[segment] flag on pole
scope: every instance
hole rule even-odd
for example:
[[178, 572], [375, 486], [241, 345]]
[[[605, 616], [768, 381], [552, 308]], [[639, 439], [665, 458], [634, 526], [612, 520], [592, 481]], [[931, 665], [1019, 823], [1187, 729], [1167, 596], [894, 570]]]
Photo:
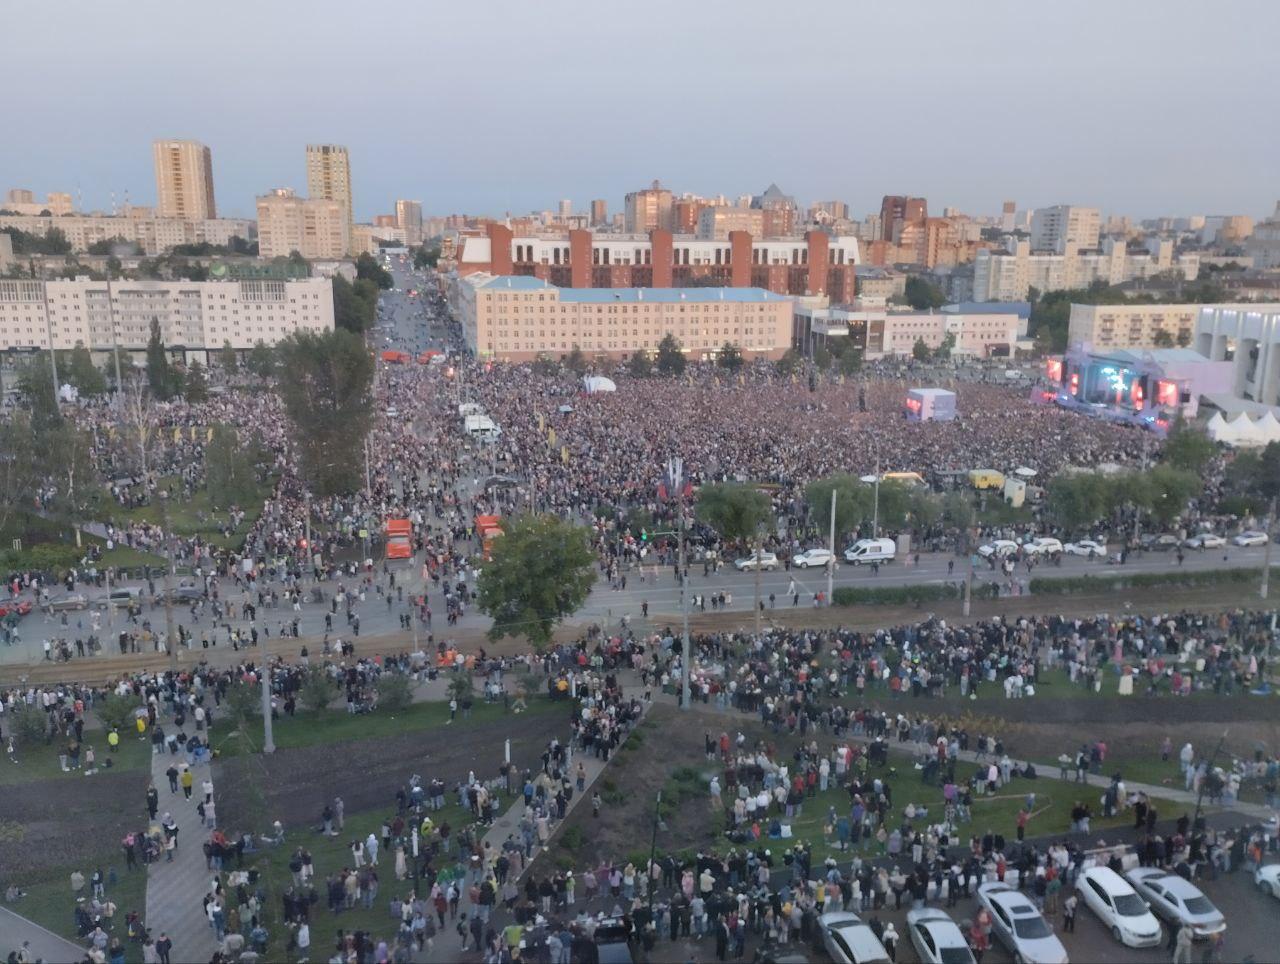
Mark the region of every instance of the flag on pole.
[[562, 462], [567, 465], [570, 461], [569, 452], [567, 446], [562, 446], [560, 452]]

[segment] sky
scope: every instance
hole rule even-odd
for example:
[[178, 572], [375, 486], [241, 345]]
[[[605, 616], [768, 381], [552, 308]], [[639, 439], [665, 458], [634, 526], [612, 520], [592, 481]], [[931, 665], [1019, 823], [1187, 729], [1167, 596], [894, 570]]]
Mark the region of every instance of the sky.
[[219, 214], [253, 217], [255, 196], [282, 185], [305, 192], [304, 146], [313, 142], [346, 144], [350, 152], [357, 219], [394, 211], [395, 198], [421, 199], [425, 213], [522, 214], [571, 199], [577, 212], [598, 196], [617, 212], [624, 194], [658, 179], [675, 191], [735, 197], [777, 183], [801, 202], [844, 199], [858, 218], [878, 208], [883, 194], [925, 196], [932, 214], [949, 205], [976, 214], [997, 213], [1006, 198], [1024, 209], [1058, 203], [1084, 204], [1135, 217], [1196, 214], [1267, 215], [1280, 197], [1280, 89], [1273, 70], [1280, 6], [1275, 0], [1110, 0], [1052, 4], [1009, 0], [769, 3], [746, 0], [419, 3], [224, 0], [216, 5], [132, 0], [127, 5], [44, 0], [3, 7], [6, 133], [0, 136], [0, 187], [72, 192], [87, 210], [110, 209], [112, 202], [155, 203], [150, 142], [163, 137], [197, 138], [212, 149]]

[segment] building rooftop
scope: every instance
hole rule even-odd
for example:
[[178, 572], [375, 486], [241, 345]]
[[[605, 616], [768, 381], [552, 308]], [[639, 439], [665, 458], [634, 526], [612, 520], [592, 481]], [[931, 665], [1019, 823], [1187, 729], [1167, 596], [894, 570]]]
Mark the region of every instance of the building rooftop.
[[535, 291], [555, 290], [563, 303], [629, 303], [640, 302], [673, 303], [683, 302], [708, 303], [717, 301], [732, 302], [772, 302], [791, 301], [790, 297], [754, 287], [627, 288], [561, 288], [532, 276], [501, 276], [495, 277], [471, 276], [476, 287], [487, 290]]
[[1099, 354], [1112, 359], [1136, 363], [1150, 360], [1160, 363], [1206, 362], [1211, 360], [1200, 353], [1189, 348], [1176, 347], [1174, 348], [1120, 349]]
[[1029, 302], [961, 302], [943, 306], [941, 310], [945, 313], [968, 314], [1015, 314], [1022, 318], [1029, 318], [1031, 306]]

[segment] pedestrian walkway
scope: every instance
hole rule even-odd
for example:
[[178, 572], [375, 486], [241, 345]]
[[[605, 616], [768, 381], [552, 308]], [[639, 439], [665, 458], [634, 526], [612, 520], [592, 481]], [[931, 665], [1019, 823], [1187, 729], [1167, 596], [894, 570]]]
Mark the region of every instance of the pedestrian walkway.
[[159, 812], [160, 818], [168, 811], [179, 826], [178, 843], [172, 862], [161, 859], [149, 866], [145, 923], [153, 937], [158, 939], [161, 932], [167, 933], [173, 944], [172, 959], [180, 961], [208, 960], [218, 948], [212, 928], [204, 912], [202, 899], [211, 887], [214, 872], [208, 869], [202, 846], [209, 832], [202, 824], [196, 808], [201, 799], [201, 784], [211, 779], [209, 764], [192, 765], [193, 791], [190, 799], [185, 799], [181, 786], [175, 794], [170, 791], [166, 770], [171, 764], [184, 760], [183, 754], [173, 755], [165, 752], [153, 756], [151, 769], [153, 782], [160, 796]]
[[78, 961], [84, 957], [84, 949], [64, 939], [38, 924], [5, 908], [0, 908], [0, 955], [6, 955], [23, 947], [24, 942], [28, 942], [27, 952], [29, 960], [58, 961]]

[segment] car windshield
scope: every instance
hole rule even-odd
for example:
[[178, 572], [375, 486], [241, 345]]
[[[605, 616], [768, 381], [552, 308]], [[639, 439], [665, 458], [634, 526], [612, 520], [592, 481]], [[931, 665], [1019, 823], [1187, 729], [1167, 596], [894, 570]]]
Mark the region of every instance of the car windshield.
[[1120, 894], [1113, 898], [1117, 913], [1123, 916], [1140, 916], [1147, 913], [1148, 909], [1144, 901], [1135, 894]]
[[1042, 917], [1038, 916], [1015, 918], [1014, 923], [1015, 934], [1021, 939], [1038, 939], [1052, 936], [1052, 932]]
[[1203, 896], [1194, 896], [1185, 899], [1184, 903], [1186, 908], [1189, 913], [1199, 915], [1217, 913], [1216, 908], [1208, 899]]
[[973, 956], [967, 948], [957, 947], [945, 947], [940, 949], [940, 959], [943, 964], [970, 964], [973, 960]]

